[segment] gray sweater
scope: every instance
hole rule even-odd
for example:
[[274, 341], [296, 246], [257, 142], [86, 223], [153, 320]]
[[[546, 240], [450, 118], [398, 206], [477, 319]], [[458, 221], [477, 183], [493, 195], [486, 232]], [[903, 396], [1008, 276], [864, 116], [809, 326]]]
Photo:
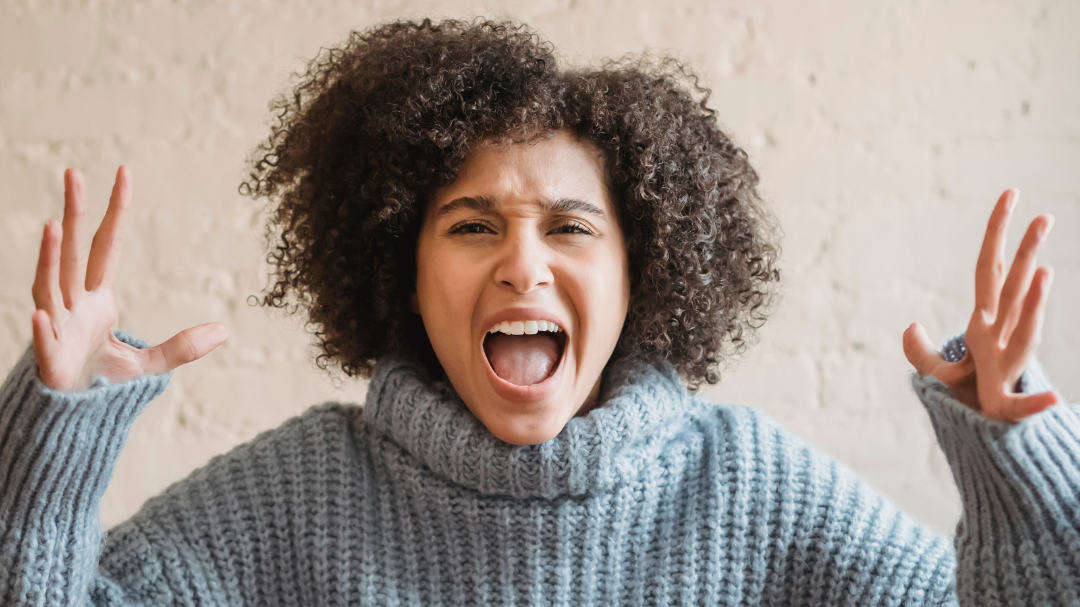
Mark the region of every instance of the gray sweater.
[[[957, 481], [964, 507], [954, 543], [920, 526], [845, 468], [791, 435], [758, 409], [710, 402], [689, 392], [666, 361], [625, 361], [608, 369], [601, 404], [542, 445], [516, 446], [499, 441], [476, 419], [444, 381], [433, 381], [414, 360], [381, 359], [370, 383], [366, 405], [320, 404], [218, 457], [145, 503], [134, 517], [103, 534], [97, 509], [134, 418], [166, 387], [168, 376], [145, 376], [115, 384], [102, 378], [77, 394], [52, 391], [39, 382], [30, 349], [0, 387], [0, 605], [782, 605], [1080, 605], [1080, 416], [1073, 405], [1057, 405], [1016, 425], [990, 421], [960, 403], [934, 378], [912, 376], [913, 387], [928, 411]], [[1040, 392], [1049, 386], [1035, 363], [1020, 380], [1023, 391]], [[961, 340], [946, 348], [947, 356], [959, 356]]]

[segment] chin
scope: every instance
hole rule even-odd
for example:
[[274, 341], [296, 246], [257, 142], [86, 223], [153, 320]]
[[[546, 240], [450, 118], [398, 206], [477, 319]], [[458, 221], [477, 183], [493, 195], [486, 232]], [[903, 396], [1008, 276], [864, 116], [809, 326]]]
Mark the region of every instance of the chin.
[[544, 443], [558, 435], [568, 421], [560, 412], [543, 413], [531, 415], [523, 414], [506, 414], [495, 412], [484, 416], [476, 415], [495, 437], [507, 443], [518, 445], [531, 445]]

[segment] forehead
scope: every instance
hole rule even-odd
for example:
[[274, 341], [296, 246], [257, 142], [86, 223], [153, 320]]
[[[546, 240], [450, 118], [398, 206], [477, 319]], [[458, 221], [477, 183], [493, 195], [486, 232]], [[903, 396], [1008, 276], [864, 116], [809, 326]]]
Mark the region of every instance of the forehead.
[[483, 196], [494, 200], [500, 204], [571, 198], [587, 200], [603, 208], [606, 213], [612, 213], [602, 153], [594, 144], [560, 130], [547, 138], [527, 143], [507, 143], [496, 141], [484, 141], [469, 155], [459, 169], [456, 180], [435, 191], [432, 201], [435, 211], [461, 196]]

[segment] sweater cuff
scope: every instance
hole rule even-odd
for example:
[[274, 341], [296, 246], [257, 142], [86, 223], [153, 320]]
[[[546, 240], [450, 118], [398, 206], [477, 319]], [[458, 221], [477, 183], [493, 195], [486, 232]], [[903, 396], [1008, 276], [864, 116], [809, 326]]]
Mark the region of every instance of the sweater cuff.
[[[914, 389], [928, 411], [940, 445], [950, 465], [964, 505], [964, 524], [971, 526], [991, 525], [998, 534], [1002, 526], [1015, 529], [1017, 522], [1031, 530], [1066, 522], [1075, 529], [1079, 511], [1077, 497], [1080, 493], [1080, 408], [1070, 404], [1058, 404], [1015, 423], [993, 420], [963, 404], [944, 383], [933, 377], [913, 374], [911, 379]], [[1033, 359], [1021, 376], [1017, 388], [1028, 395], [1053, 390], [1039, 364]], [[961, 334], [945, 345], [942, 354], [948, 360], [959, 360], [964, 354], [963, 338]]]
[[[96, 377], [90, 387], [76, 392], [54, 391], [40, 381], [32, 347], [28, 347], [0, 389], [0, 476], [4, 481], [0, 488], [0, 510], [21, 519], [28, 509], [38, 509], [64, 501], [67, 506], [84, 507], [88, 504], [74, 504], [62, 497], [75, 501], [100, 499], [112, 474], [115, 462], [126, 440], [133, 421], [148, 403], [166, 388], [171, 374], [144, 375], [114, 384], [103, 376]], [[118, 340], [144, 350], [148, 344], [121, 331], [113, 331]]]

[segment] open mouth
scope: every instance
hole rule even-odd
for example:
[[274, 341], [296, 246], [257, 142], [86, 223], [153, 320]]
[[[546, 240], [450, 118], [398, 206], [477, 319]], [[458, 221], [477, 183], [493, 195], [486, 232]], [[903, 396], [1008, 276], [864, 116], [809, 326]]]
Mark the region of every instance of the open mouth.
[[565, 352], [568, 335], [563, 331], [553, 333], [540, 331], [534, 334], [510, 335], [500, 332], [487, 333], [483, 343], [483, 348], [490, 367], [499, 378], [514, 385], [524, 387], [542, 383], [552, 376], [558, 368]]

